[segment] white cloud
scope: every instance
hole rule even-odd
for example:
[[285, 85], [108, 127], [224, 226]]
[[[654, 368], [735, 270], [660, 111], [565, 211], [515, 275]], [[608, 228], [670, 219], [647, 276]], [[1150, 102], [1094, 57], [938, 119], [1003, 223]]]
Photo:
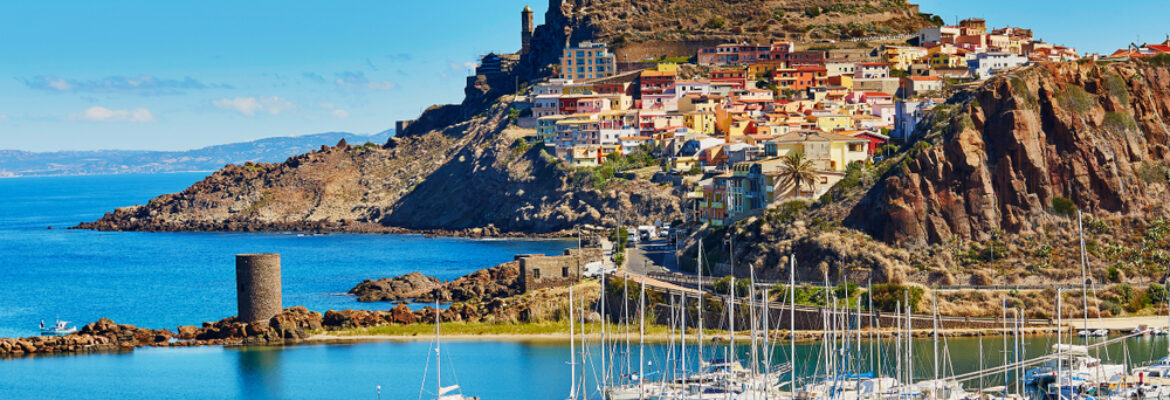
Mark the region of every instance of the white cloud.
[[294, 104], [284, 99], [277, 96], [269, 97], [245, 97], [227, 98], [216, 100], [212, 103], [217, 107], [227, 110], [234, 110], [246, 116], [254, 116], [259, 112], [265, 112], [271, 115], [277, 115], [296, 108]]
[[70, 119], [77, 120], [85, 120], [97, 122], [130, 122], [141, 123], [154, 122], [155, 118], [149, 110], [139, 107], [139, 108], [119, 110], [106, 108], [99, 106], [93, 106], [80, 113], [70, 115]]
[[50, 79], [46, 82], [48, 86], [59, 91], [67, 91], [71, 90], [73, 86], [63, 79], [57, 78], [53, 78], [55, 79]]
[[388, 90], [394, 88], [395, 84], [389, 81], [379, 81], [371, 80], [365, 76], [364, 72], [356, 71], [343, 71], [335, 74], [335, 85], [342, 87], [353, 87], [364, 88], [372, 90]]
[[331, 111], [331, 115], [337, 118], [346, 118], [350, 115], [348, 112], [342, 109], [338, 109], [333, 103], [327, 102], [323, 102], [318, 105], [323, 109]]

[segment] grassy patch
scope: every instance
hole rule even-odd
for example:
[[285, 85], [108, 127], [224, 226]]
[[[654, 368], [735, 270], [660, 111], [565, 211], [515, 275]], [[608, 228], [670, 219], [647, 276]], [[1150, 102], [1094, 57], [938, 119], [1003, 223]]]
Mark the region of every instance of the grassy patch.
[[1138, 129], [1137, 124], [1133, 117], [1129, 114], [1124, 112], [1107, 112], [1105, 116], [1104, 125], [1109, 128], [1119, 131], [1135, 131]]
[[1127, 85], [1123, 78], [1113, 72], [1107, 74], [1106, 81], [1110, 95], [1118, 99], [1121, 104], [1128, 107], [1130, 100]]
[[1162, 166], [1144, 160], [1138, 169], [1138, 175], [1142, 180], [1148, 184], [1159, 184], [1166, 185], [1170, 180], [1170, 167]]
[[1075, 85], [1069, 85], [1066, 91], [1059, 98], [1062, 107], [1073, 111], [1077, 113], [1083, 113], [1089, 110], [1095, 103], [1091, 95], [1085, 91], [1083, 87]]
[[1023, 100], [1020, 105], [1026, 109], [1036, 104], [1037, 100], [1030, 92], [1025, 81], [1018, 77], [1011, 77], [1010, 82], [1014, 95]]

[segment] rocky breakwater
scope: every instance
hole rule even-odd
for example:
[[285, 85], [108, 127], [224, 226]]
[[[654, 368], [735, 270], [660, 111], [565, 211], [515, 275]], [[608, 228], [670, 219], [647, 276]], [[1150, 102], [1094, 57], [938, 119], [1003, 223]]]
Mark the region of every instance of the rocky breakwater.
[[308, 331], [322, 330], [322, 314], [299, 307], [288, 308], [265, 323], [248, 324], [239, 322], [234, 316], [215, 322], [207, 322], [199, 326], [179, 326], [176, 333], [166, 329], [149, 329], [126, 324], [118, 324], [106, 317], [86, 325], [76, 333], [63, 336], [43, 336], [20, 338], [0, 338], [0, 357], [14, 357], [32, 355], [127, 351], [143, 346], [160, 347], [179, 347], [209, 345], [273, 345], [297, 343], [309, 337]]
[[428, 277], [416, 271], [402, 276], [363, 281], [348, 292], [359, 297], [358, 300], [363, 302], [396, 301], [410, 300], [420, 302], [466, 302], [472, 300], [501, 298], [513, 296], [522, 292], [519, 281], [520, 273], [520, 262], [512, 261], [489, 268], [482, 269], [449, 282], [443, 283], [436, 278]]

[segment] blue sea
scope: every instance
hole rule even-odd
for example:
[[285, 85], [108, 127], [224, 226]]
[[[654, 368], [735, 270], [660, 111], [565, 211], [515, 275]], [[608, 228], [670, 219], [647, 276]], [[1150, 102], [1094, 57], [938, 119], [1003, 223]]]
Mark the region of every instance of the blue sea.
[[[345, 308], [389, 308], [388, 304], [364, 304], [343, 293], [362, 280], [420, 271], [446, 280], [509, 260], [517, 253], [557, 253], [573, 243], [560, 240], [476, 240], [405, 235], [331, 235], [303, 237], [284, 233], [159, 233], [103, 232], [63, 229], [76, 223], [95, 219], [113, 208], [142, 203], [158, 194], [179, 191], [201, 178], [203, 173], [0, 179], [0, 336], [36, 335], [38, 320], [59, 318], [82, 324], [104, 317], [144, 327], [167, 328], [221, 319], [235, 314], [234, 253], [281, 252], [285, 306], [302, 305], [317, 311]], [[420, 389], [433, 388], [435, 373], [430, 342], [377, 342], [279, 347], [142, 349], [126, 353], [32, 357], [0, 360], [0, 399], [419, 399]], [[443, 385], [459, 383], [466, 393], [487, 400], [538, 399], [561, 400], [569, 395], [570, 373], [568, 343], [535, 340], [514, 342], [455, 340], [443, 344]], [[984, 347], [974, 338], [955, 338], [943, 342], [944, 373], [961, 373], [1004, 362], [1001, 339], [988, 337]], [[1102, 358], [1140, 363], [1166, 355], [1167, 339], [1163, 337], [1135, 339], [1109, 346]], [[812, 343], [797, 346], [798, 372], [804, 377], [823, 367], [821, 345]], [[648, 345], [644, 367], [650, 380], [667, 374], [667, 344]], [[607, 350], [619, 367], [618, 376], [638, 371], [637, 344], [625, 351], [618, 346]], [[930, 376], [932, 342], [916, 341], [915, 362], [918, 379]], [[588, 361], [577, 360], [590, 388], [595, 388], [601, 348], [593, 342]], [[1040, 335], [1024, 340], [1028, 356], [1041, 355], [1056, 341]], [[885, 351], [868, 352], [870, 342], [864, 342], [859, 353], [861, 366], [884, 353], [886, 369], [894, 355], [887, 341]], [[706, 356], [726, 357], [726, 348], [709, 344]], [[776, 348], [777, 363], [789, 360], [786, 344]], [[982, 383], [988, 386], [1002, 385], [1005, 378], [993, 375]], [[688, 350], [690, 365], [697, 359], [693, 345]], [[746, 358], [746, 345], [736, 352]]]

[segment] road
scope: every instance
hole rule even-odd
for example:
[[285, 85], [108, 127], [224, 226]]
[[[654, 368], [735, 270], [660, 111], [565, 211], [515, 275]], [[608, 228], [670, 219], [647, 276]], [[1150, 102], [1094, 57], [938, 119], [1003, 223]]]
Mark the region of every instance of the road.
[[627, 258], [625, 269], [636, 274], [646, 274], [652, 272], [665, 272], [678, 271], [677, 261], [674, 253], [675, 247], [665, 239], [658, 239], [653, 241], [641, 242], [629, 247], [626, 254]]

